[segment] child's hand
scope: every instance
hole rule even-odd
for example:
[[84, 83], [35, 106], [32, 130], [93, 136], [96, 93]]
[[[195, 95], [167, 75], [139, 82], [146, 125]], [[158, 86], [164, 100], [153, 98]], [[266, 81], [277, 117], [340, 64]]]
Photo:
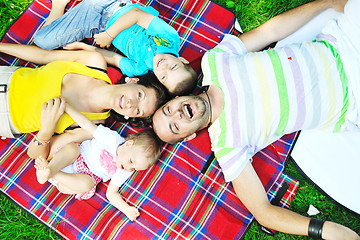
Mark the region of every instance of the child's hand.
[[106, 33], [108, 32], [101, 32], [103, 33], [95, 34], [94, 37], [96, 44], [98, 44], [101, 48], [108, 47], [110, 46], [113, 39], [109, 34]]
[[131, 206], [129, 206], [124, 212], [128, 218], [132, 221], [135, 221], [140, 214], [139, 210], [135, 207]]
[[65, 100], [62, 98], [55, 97], [54, 99], [50, 99], [49, 101], [44, 103], [41, 110], [41, 130], [45, 132], [45, 131], [51, 133], [51, 136], [55, 129], [57, 124], [60, 118], [63, 114], [65, 112], [65, 108], [66, 104]]

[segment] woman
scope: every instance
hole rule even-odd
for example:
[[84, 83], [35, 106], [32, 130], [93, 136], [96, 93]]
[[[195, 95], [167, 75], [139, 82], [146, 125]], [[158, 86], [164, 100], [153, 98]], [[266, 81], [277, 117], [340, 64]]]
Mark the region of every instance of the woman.
[[[142, 118], [151, 116], [158, 106], [167, 99], [158, 99], [164, 96], [162, 89], [137, 84], [138, 78], [130, 78], [126, 84], [112, 85], [110, 80], [106, 73], [107, 63], [103, 56], [99, 53], [84, 51], [71, 51], [57, 50], [49, 51], [41, 49], [36, 46], [0, 43], [0, 52], [14, 56], [44, 66], [34, 69], [30, 68], [0, 67], [0, 84], [2, 92], [0, 100], [1, 111], [0, 118], [0, 136], [11, 137], [17, 134], [36, 131], [40, 129], [40, 115], [43, 102], [53, 101], [54, 97], [61, 97], [79, 111], [84, 113], [91, 120], [104, 120], [110, 115], [110, 110], [127, 117], [138, 117]], [[60, 133], [75, 122], [67, 114], [63, 114], [54, 132]]]

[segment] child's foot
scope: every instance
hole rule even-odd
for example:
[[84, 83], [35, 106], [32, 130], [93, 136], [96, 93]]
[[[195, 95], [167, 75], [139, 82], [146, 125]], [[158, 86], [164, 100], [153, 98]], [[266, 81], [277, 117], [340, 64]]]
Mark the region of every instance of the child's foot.
[[40, 184], [43, 184], [48, 181], [51, 177], [51, 171], [49, 167], [48, 166], [48, 161], [43, 158], [44, 157], [38, 157], [40, 158], [35, 159], [35, 163], [36, 173], [37, 179]]

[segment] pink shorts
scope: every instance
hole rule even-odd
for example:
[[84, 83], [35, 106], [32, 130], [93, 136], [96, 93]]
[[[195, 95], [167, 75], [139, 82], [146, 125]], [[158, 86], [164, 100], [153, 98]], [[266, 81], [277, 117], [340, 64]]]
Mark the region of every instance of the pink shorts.
[[[91, 177], [94, 181], [94, 186], [90, 191], [83, 193], [76, 194], [75, 198], [81, 200], [86, 200], [91, 198], [94, 194], [96, 190], [97, 185], [102, 181], [102, 178], [98, 177], [97, 175], [93, 174], [86, 164], [84, 160], [84, 157], [80, 154], [77, 159], [73, 164], [75, 164], [76, 169], [76, 173], [86, 174], [87, 175]], [[57, 187], [57, 183], [55, 180], [51, 179], [48, 181]], [[64, 147], [62, 146], [58, 148], [54, 151], [53, 158], [57, 152]], [[76, 144], [80, 146], [79, 142], [78, 144], [77, 142]], [[58, 190], [61, 192], [59, 189]]]
[[76, 167], [77, 173], [85, 174], [91, 177], [94, 181], [94, 187], [89, 191], [85, 193], [77, 194], [76, 194], [75, 198], [81, 200], [86, 200], [92, 197], [95, 193], [97, 185], [102, 181], [102, 178], [99, 177], [92, 173], [86, 164], [82, 155], [80, 154], [76, 161], [74, 163]]

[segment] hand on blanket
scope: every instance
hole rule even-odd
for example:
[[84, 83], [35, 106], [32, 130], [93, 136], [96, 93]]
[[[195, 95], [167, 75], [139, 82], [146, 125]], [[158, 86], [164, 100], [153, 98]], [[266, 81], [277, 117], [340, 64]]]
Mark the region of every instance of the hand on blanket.
[[140, 216], [140, 212], [139, 211], [136, 207], [130, 206], [128, 208], [123, 211], [128, 218], [132, 221], [135, 221], [137, 218], [138, 217]]
[[106, 31], [98, 34], [95, 34], [94, 37], [96, 44], [98, 44], [101, 48], [108, 47], [110, 46], [113, 39]]

